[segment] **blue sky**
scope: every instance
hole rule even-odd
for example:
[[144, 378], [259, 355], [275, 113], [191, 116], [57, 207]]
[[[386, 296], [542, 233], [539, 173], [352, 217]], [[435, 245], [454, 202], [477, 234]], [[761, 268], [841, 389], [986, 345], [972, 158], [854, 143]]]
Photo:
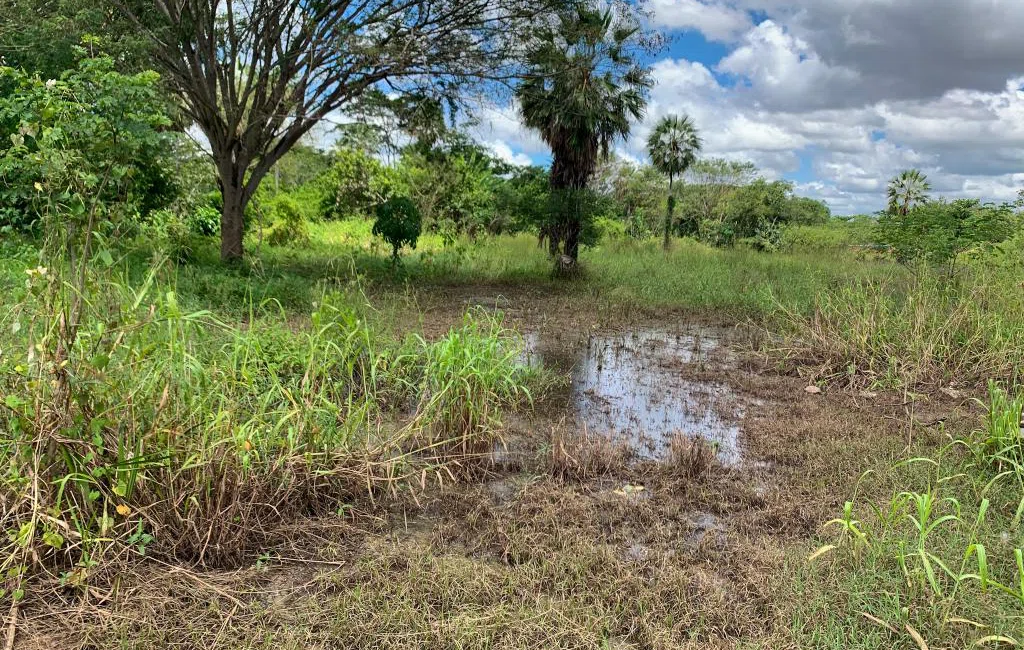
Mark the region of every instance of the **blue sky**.
[[[695, 119], [705, 140], [705, 156], [754, 161], [765, 177], [791, 179], [800, 193], [827, 201], [837, 214], [872, 212], [883, 207], [885, 182], [901, 170], [915, 166], [928, 174], [937, 195], [1009, 201], [1024, 184], [1024, 60], [1024, 3], [1017, 0], [650, 0], [651, 27], [669, 36], [667, 48], [651, 60], [655, 81], [646, 118], [634, 126], [632, 137], [618, 146], [619, 155], [639, 160], [643, 157], [642, 143], [653, 122], [667, 113], [687, 113]], [[513, 162], [546, 162], [550, 157], [543, 143], [519, 124], [515, 106], [489, 106], [482, 114], [477, 136], [503, 157]]]

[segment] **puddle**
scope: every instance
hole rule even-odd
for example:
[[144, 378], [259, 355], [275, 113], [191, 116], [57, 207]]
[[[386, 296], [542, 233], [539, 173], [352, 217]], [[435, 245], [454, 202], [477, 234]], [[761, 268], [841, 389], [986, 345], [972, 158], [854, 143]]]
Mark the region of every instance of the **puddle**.
[[591, 432], [628, 442], [642, 459], [662, 459], [667, 455], [672, 438], [678, 434], [707, 440], [716, 450], [722, 463], [734, 465], [741, 461], [738, 444], [739, 426], [742, 410], [734, 393], [726, 385], [693, 381], [685, 378], [686, 370], [726, 362], [731, 358], [722, 342], [723, 332], [707, 328], [690, 328], [681, 330], [645, 329], [622, 333], [596, 334], [576, 345], [543, 339], [536, 333], [526, 335], [525, 362], [569, 371], [571, 379], [570, 406], [577, 423]]

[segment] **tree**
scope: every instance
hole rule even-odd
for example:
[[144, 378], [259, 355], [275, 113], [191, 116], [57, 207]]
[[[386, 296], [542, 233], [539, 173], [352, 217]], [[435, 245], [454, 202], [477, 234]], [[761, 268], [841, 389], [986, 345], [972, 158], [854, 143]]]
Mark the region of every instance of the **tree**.
[[682, 174], [696, 161], [696, 157], [703, 145], [692, 119], [688, 116], [669, 115], [661, 119], [648, 138], [647, 147], [654, 167], [669, 177], [669, 191], [664, 228], [664, 250], [668, 250], [670, 246], [670, 236], [675, 205], [674, 186], [675, 177]]
[[665, 202], [662, 192], [664, 177], [651, 165], [635, 165], [628, 161], [617, 157], [613, 157], [599, 164], [593, 183], [595, 191], [609, 198], [616, 208], [617, 216], [624, 222], [627, 233], [634, 238], [645, 237], [656, 231]]
[[[628, 13], [625, 5], [602, 9], [588, 2], [575, 5], [572, 9], [560, 12], [552, 24], [539, 27], [536, 42], [528, 54], [529, 74], [516, 91], [524, 124], [538, 132], [551, 149], [553, 157], [550, 173], [550, 183], [553, 194], [582, 197], [600, 157], [607, 154], [613, 141], [630, 133], [630, 121], [643, 116], [647, 91], [651, 84], [650, 70], [638, 61], [636, 48], [643, 45], [643, 35], [634, 16]], [[552, 255], [558, 254], [560, 244], [564, 245], [563, 252], [576, 263], [584, 216], [583, 211], [569, 207], [568, 214], [563, 214], [545, 227]], [[563, 205], [573, 205], [572, 201], [558, 201]]]
[[890, 248], [898, 261], [905, 264], [921, 261], [936, 265], [947, 265], [950, 277], [955, 273], [958, 257], [975, 248], [989, 246], [1005, 241], [1015, 232], [1017, 221], [1011, 205], [983, 204], [976, 200], [961, 199], [952, 202], [934, 201], [915, 206], [905, 213], [901, 210], [887, 213], [878, 220], [876, 241]]
[[749, 162], [738, 162], [721, 159], [704, 159], [696, 162], [688, 169], [686, 175], [688, 179], [685, 203], [689, 216], [689, 226], [687, 234], [698, 234], [705, 236], [726, 218], [724, 213], [728, 197], [736, 188], [749, 184], [757, 174], [756, 166]]
[[459, 134], [447, 134], [446, 141], [428, 148], [424, 141], [405, 148], [395, 172], [409, 197], [414, 201], [431, 231], [440, 233], [446, 244], [452, 243], [459, 234], [475, 235], [486, 228], [494, 213], [496, 177], [494, 167], [496, 163], [486, 150]]
[[364, 151], [355, 149], [338, 149], [335, 154], [335, 162], [322, 180], [325, 190], [321, 207], [321, 215], [329, 219], [340, 219], [352, 216], [367, 216], [373, 214], [375, 207], [390, 197], [393, 191], [395, 182], [393, 170], [384, 167], [380, 161]]
[[823, 225], [828, 223], [831, 217], [831, 210], [825, 202], [806, 197], [792, 197], [789, 201], [786, 220], [789, 224], [802, 225]]
[[400, 250], [402, 246], [407, 245], [414, 249], [422, 230], [421, 216], [414, 202], [407, 197], [396, 196], [376, 206], [376, 219], [372, 231], [372, 235], [381, 237], [393, 248], [392, 259], [396, 266], [400, 259]]
[[457, 88], [475, 79], [506, 80], [514, 74], [516, 60], [507, 53], [517, 51], [539, 15], [547, 12], [549, 0], [371, 0], [357, 3], [338, 0], [112, 0], [152, 41], [152, 58], [181, 99], [184, 112], [203, 132], [214, 160], [223, 197], [221, 259], [234, 260], [243, 256], [244, 210], [271, 167], [320, 121], [370, 90], [385, 85], [394, 92], [421, 91], [453, 98]]
[[931, 188], [926, 176], [918, 170], [913, 169], [902, 172], [892, 179], [888, 185], [889, 212], [898, 213], [905, 216], [914, 207], [929, 202], [928, 193]]

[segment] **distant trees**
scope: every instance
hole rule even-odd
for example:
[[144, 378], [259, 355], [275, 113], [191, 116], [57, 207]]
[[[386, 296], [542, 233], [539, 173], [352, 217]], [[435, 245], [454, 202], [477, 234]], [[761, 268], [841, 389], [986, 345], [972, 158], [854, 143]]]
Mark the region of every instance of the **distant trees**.
[[213, 157], [223, 199], [221, 222], [221, 259], [234, 261], [243, 255], [244, 211], [266, 174], [315, 124], [383, 82], [400, 91], [421, 90], [450, 97], [459, 86], [477, 78], [508, 78], [517, 62], [514, 55], [540, 15], [548, 11], [548, 0], [369, 0], [355, 4], [339, 0], [246, 0], [241, 2], [214, 0], [112, 0], [149, 41], [152, 59], [180, 98], [185, 115], [203, 131]]
[[[528, 54], [529, 74], [516, 91], [524, 123], [538, 132], [551, 149], [553, 157], [550, 173], [551, 191], [572, 197], [586, 190], [601, 156], [606, 155], [615, 139], [629, 135], [632, 120], [642, 117], [646, 103], [646, 93], [652, 82], [649, 69], [637, 57], [637, 48], [641, 45], [642, 34], [637, 20], [625, 12], [626, 4], [604, 9], [586, 1], [561, 12], [552, 23], [538, 26], [533, 45]], [[570, 209], [568, 214], [553, 213], [552, 223], [546, 225], [552, 255], [562, 252], [576, 262], [584, 216], [582, 212], [583, 202], [570, 199], [565, 202]]]
[[683, 174], [694, 163], [703, 143], [692, 120], [689, 116], [668, 115], [660, 120], [648, 138], [647, 147], [654, 168], [669, 177], [669, 189], [663, 235], [663, 248], [669, 250], [675, 204], [674, 181], [676, 177]]
[[920, 170], [913, 169], [904, 171], [895, 177], [889, 182], [887, 190], [888, 198], [888, 208], [890, 213], [899, 213], [906, 216], [913, 207], [926, 203], [929, 199], [928, 194], [931, 188], [926, 176]]
[[920, 262], [945, 267], [949, 275], [955, 274], [958, 261], [968, 251], [1000, 243], [1011, 237], [1019, 226], [1017, 217], [1011, 205], [982, 204], [979, 200], [961, 199], [950, 202], [935, 201], [914, 205], [904, 212], [902, 203], [879, 218], [876, 230], [876, 241], [890, 249], [897, 260], [905, 264]]

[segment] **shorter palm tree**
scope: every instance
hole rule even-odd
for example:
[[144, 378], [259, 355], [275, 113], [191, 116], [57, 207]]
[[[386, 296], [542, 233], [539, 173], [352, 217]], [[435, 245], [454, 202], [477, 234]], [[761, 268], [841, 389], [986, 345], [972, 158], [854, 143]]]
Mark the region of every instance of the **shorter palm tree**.
[[920, 171], [916, 169], [911, 169], [903, 172], [892, 179], [888, 185], [888, 191], [889, 211], [894, 214], [907, 215], [912, 208], [925, 203], [929, 201], [928, 193], [931, 188], [926, 176]]
[[648, 151], [654, 167], [669, 177], [669, 189], [668, 202], [664, 226], [664, 247], [667, 251], [670, 246], [670, 236], [673, 220], [673, 214], [675, 205], [674, 178], [683, 174], [694, 162], [703, 145], [692, 119], [688, 116], [669, 115], [660, 120], [648, 138]]

